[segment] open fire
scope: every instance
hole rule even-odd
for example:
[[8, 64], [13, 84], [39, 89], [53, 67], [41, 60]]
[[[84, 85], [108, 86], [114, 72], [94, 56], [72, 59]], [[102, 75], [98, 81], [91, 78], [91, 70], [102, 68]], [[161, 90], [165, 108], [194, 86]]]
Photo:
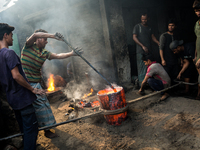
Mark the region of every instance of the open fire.
[[92, 95], [93, 93], [93, 89], [91, 88], [90, 92], [91, 90], [91, 92], [87, 94], [84, 94], [83, 98], [82, 96], [81, 99], [85, 99], [87, 97]]
[[54, 75], [52, 74], [50, 74], [50, 76], [48, 80], [48, 89], [46, 89], [50, 92], [55, 90], [54, 79]]
[[47, 90], [46, 94], [49, 96], [57, 95], [58, 94], [63, 92], [61, 91], [66, 84], [65, 80], [60, 76], [58, 75], [54, 76], [53, 74], [50, 74], [50, 77], [48, 79], [47, 86]]

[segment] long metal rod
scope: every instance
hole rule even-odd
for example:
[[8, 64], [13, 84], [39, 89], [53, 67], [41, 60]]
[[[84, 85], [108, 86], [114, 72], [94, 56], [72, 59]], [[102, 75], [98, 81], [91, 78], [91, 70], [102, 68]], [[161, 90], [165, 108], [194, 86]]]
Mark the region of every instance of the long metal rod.
[[[47, 129], [55, 127], [60, 125], [67, 124], [68, 123], [77, 121], [81, 119], [94, 116], [98, 114], [101, 114], [102, 112], [103, 111], [100, 111], [86, 115], [82, 117], [77, 118], [69, 120], [63, 122], [48, 126], [44, 127], [38, 129], [38, 131]], [[23, 135], [23, 133], [19, 133], [17, 134], [3, 138], [0, 139], [0, 141], [7, 140], [11, 138], [13, 138], [18, 137]]]
[[192, 83], [190, 83], [182, 81], [174, 80], [174, 82], [181, 83], [187, 85], [195, 85], [200, 84], [198, 82]]
[[113, 90], [114, 88], [108, 80], [97, 70], [95, 70], [97, 69], [93, 67], [81, 54], [77, 52], [75, 48], [73, 48], [63, 37], [62, 39], [72, 50], [86, 62], [91, 68], [95, 71], [108, 83]]
[[182, 84], [184, 83], [180, 82], [179, 83], [164, 89], [159, 91], [156, 91], [152, 93], [138, 98], [128, 101], [127, 103], [132, 103], [143, 99], [148, 98], [150, 97], [161, 93], [173, 88], [181, 84]]
[[[100, 111], [86, 115], [82, 117], [77, 118], [69, 120], [59, 123], [58, 123], [54, 125], [44, 127], [37, 129], [40, 130], [38, 131], [43, 130], [55, 127], [61, 125], [66, 124], [72, 122], [78, 121], [78, 120], [90, 117], [101, 114], [105, 115], [112, 114], [116, 114], [122, 112], [118, 110], [102, 110]], [[128, 101], [127, 104], [133, 103], [134, 102], [145, 99], [158, 94], [162, 92], [164, 92], [175, 87], [179, 85], [184, 84], [184, 82], [179, 82], [179, 83], [170, 87], [164, 89], [160, 91], [155, 92], [144, 96], [140, 97], [139, 98]], [[13, 138], [18, 137], [23, 135], [23, 133], [18, 133], [20, 134], [17, 134], [3, 138], [0, 139], [0, 141], [7, 140]], [[127, 107], [121, 109], [122, 111], [128, 109], [128, 105], [127, 106]]]
[[[120, 109], [112, 110], [104, 110], [104, 109], [94, 113], [91, 113], [87, 115], [73, 119], [62, 122], [52, 125], [40, 128], [37, 130], [39, 131], [52, 128], [55, 127], [65, 124], [72, 122], [78, 121], [78, 120], [94, 116], [101, 114], [104, 115], [109, 115], [118, 114], [123, 112], [127, 110], [128, 108], [128, 104], [127, 106]], [[11, 138], [13, 138], [18, 137], [23, 135], [23, 133], [19, 133], [17, 134], [3, 138], [0, 139], [0, 141], [7, 140]]]

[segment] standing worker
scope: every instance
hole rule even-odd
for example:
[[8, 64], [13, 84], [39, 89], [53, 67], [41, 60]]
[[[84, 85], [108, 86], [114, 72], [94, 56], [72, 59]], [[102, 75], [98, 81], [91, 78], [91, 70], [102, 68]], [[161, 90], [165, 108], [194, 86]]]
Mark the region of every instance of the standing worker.
[[147, 21], [148, 23], [148, 17], [147, 13], [143, 13], [141, 16], [141, 23], [140, 23], [136, 25], [135, 26], [133, 30], [133, 40], [135, 41], [136, 45], [136, 52], [137, 66], [138, 76], [139, 84], [140, 86], [146, 74], [146, 67], [142, 59], [143, 54], [145, 54], [152, 53], [151, 48], [151, 42], [152, 40], [159, 45], [159, 41], [157, 40], [152, 32], [152, 29], [148, 26]]
[[200, 2], [199, 0], [195, 0], [193, 4], [193, 8], [198, 18], [198, 20], [195, 25], [194, 30], [195, 33], [197, 38], [196, 39], [196, 45], [195, 58], [197, 70], [199, 75], [198, 80], [199, 84], [198, 85], [198, 93], [196, 99], [199, 100], [200, 100], [200, 21], [199, 23], [200, 19]]
[[[190, 43], [183, 43], [183, 40], [177, 41], [179, 40], [175, 40], [170, 44], [170, 48], [174, 54], [176, 54], [181, 60], [181, 67], [182, 67], [177, 77], [179, 80], [183, 77], [185, 82], [190, 83], [191, 80], [197, 79], [197, 72], [196, 67], [193, 61], [194, 60], [195, 52], [195, 44], [194, 42]], [[185, 90], [179, 93], [182, 95], [188, 95], [190, 94], [189, 90], [189, 86], [187, 83], [185, 86]]]
[[4, 23], [0, 23], [0, 81], [2, 85], [2, 86], [6, 93], [8, 102], [14, 111], [17, 120], [20, 128], [20, 131], [24, 134], [23, 137], [24, 150], [36, 150], [36, 143], [38, 132], [38, 124], [35, 113], [35, 110], [32, 104], [36, 99], [35, 93], [36, 94], [45, 94], [44, 90], [34, 88], [29, 84], [25, 75], [22, 69], [21, 63], [20, 59], [13, 50], [9, 49], [8, 50], [8, 46], [12, 46], [13, 42], [12, 36], [12, 32], [15, 28]]
[[[47, 38], [51, 38], [59, 40], [63, 41], [62, 40], [62, 35], [58, 33], [54, 34], [47, 33], [47, 31], [40, 29], [38, 29], [28, 38], [22, 50], [21, 56], [22, 66], [26, 76], [32, 87], [36, 87], [40, 89], [42, 89], [40, 82], [41, 82], [41, 70], [42, 66], [46, 59], [52, 60], [53, 59], [63, 59], [67, 58], [71, 56], [76, 56], [76, 53], [72, 50], [71, 52], [67, 53], [59, 53], [61, 54], [52, 53], [46, 50], [45, 47], [48, 42], [47, 43]], [[38, 122], [39, 127], [49, 126], [55, 124], [56, 124], [56, 122], [51, 109], [50, 106], [49, 102], [46, 96], [41, 97], [40, 95], [36, 95], [37, 99], [33, 104], [36, 110], [36, 114]], [[46, 129], [48, 130], [45, 130], [45, 136], [49, 138], [53, 138], [58, 136], [58, 135], [50, 131], [50, 129]], [[77, 50], [81, 55], [82, 51], [81, 50]]]
[[178, 58], [172, 51], [169, 46], [171, 42], [175, 40], [179, 40], [180, 37], [176, 34], [175, 33], [176, 23], [174, 19], [170, 19], [168, 23], [168, 31], [164, 33], [160, 36], [160, 51], [161, 63], [166, 71], [170, 77], [171, 78], [172, 86], [174, 83], [174, 81], [178, 75], [179, 71]]

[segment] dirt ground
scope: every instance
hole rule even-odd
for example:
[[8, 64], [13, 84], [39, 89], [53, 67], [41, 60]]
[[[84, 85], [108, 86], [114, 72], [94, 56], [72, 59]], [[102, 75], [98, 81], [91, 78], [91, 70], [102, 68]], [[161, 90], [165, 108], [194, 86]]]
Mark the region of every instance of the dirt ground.
[[[160, 94], [134, 103], [129, 104], [127, 119], [119, 126], [109, 125], [102, 114], [91, 118], [84, 119], [55, 127], [52, 131], [54, 131], [60, 136], [53, 139], [46, 138], [44, 135], [44, 131], [39, 131], [38, 142], [38, 150], [67, 150], [65, 149], [74, 150], [191, 150], [200, 150], [200, 101], [188, 98], [171, 96], [166, 100], [159, 102]], [[56, 119], [57, 123], [65, 121], [69, 119], [69, 115], [65, 115], [70, 108], [68, 107], [71, 101], [67, 101], [60, 95], [49, 98], [54, 115]], [[132, 89], [126, 93], [126, 100], [127, 102], [138, 97], [137, 90]], [[78, 117], [92, 111], [85, 107], [84, 110], [79, 112]], [[95, 94], [91, 99], [98, 99]], [[147, 91], [147, 93], [151, 93], [151, 91]]]

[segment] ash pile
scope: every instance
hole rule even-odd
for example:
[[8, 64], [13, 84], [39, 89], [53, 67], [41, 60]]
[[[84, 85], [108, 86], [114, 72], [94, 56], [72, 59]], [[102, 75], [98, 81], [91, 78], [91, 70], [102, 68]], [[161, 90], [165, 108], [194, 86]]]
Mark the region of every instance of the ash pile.
[[95, 112], [100, 110], [100, 103], [97, 96], [97, 92], [92, 88], [88, 88], [88, 86], [84, 84], [79, 84], [74, 81], [69, 81], [65, 87], [54, 88], [59, 90], [55, 91], [52, 91], [47, 94], [47, 96], [51, 104], [56, 103], [58, 104], [58, 110], [62, 112], [62, 114], [66, 116], [66, 120], [70, 120], [76, 118], [84, 116], [87, 114]]

